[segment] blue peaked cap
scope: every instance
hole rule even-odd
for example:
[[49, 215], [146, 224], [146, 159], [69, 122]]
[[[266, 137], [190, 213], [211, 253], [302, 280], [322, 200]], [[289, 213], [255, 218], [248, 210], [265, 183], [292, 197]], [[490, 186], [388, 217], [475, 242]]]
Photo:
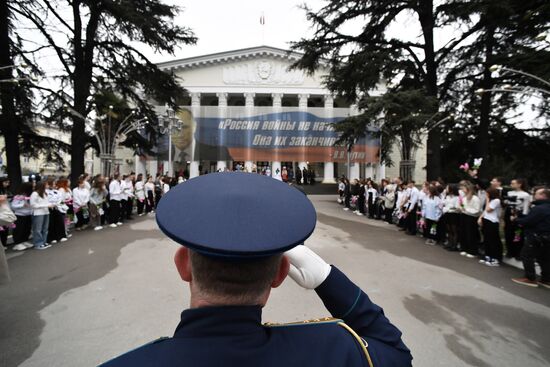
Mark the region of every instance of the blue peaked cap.
[[174, 187], [161, 198], [156, 211], [156, 219], [159, 227], [166, 235], [178, 243], [205, 255], [222, 258], [250, 259], [282, 253], [304, 242], [312, 233], [316, 224], [316, 213], [312, 204], [304, 194], [287, 184], [272, 178], [252, 173], [232, 172], [206, 174], [189, 180]]

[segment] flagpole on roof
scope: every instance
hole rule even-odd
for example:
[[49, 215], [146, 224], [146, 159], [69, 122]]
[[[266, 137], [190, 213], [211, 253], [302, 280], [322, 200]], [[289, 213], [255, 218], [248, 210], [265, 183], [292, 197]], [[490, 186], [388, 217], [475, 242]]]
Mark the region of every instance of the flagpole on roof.
[[262, 45], [266, 44], [265, 43], [265, 16], [263, 11], [262, 11], [260, 19], [260, 21], [262, 32]]

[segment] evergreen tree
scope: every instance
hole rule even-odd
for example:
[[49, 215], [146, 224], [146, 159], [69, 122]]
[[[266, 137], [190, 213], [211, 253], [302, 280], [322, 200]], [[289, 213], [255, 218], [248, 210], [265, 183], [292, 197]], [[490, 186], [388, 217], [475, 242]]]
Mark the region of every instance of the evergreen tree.
[[[145, 45], [157, 51], [173, 54], [178, 45], [195, 43], [196, 39], [190, 29], [174, 25], [172, 21], [179, 11], [177, 7], [163, 4], [160, 0], [105, 0], [101, 1], [79, 0], [63, 1], [41, 0], [10, 4], [11, 11], [37, 29], [43, 37], [44, 46], [54, 51], [62, 71], [58, 78], [59, 88], [38, 87], [48, 94], [53, 106], [52, 117], [63, 113], [63, 104], [68, 104], [78, 114], [65, 116], [71, 119], [71, 175], [73, 183], [84, 170], [84, 154], [90, 138], [85, 132], [85, 121], [77, 115], [86, 116], [92, 109], [90, 96], [107, 84], [137, 108], [152, 121], [157, 121], [151, 100], [167, 104], [177, 109], [177, 102], [186, 92], [178, 83], [174, 75], [162, 71], [145, 56], [141, 49]], [[59, 33], [66, 35], [66, 40], [60, 40]], [[66, 17], [68, 11], [72, 16]]]

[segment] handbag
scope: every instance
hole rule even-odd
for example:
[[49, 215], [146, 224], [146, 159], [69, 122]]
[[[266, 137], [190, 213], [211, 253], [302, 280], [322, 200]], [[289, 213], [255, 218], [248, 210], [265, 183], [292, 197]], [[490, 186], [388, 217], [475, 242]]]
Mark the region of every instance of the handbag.
[[15, 222], [17, 218], [13, 211], [11, 209], [8, 204], [4, 204], [0, 206], [0, 226], [5, 226], [11, 224]]

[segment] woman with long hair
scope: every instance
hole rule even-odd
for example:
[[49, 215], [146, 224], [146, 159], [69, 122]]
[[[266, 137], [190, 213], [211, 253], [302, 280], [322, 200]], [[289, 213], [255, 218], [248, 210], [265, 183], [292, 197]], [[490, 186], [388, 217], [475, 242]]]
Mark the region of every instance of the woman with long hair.
[[49, 178], [47, 181], [47, 186], [46, 193], [49, 201], [52, 206], [49, 210], [50, 214], [47, 243], [56, 244], [57, 242], [66, 241], [65, 225], [63, 216], [62, 209], [67, 209], [63, 207], [63, 198], [61, 194], [57, 189], [55, 179]]
[[446, 187], [443, 205], [443, 213], [446, 230], [448, 238], [448, 242], [444, 249], [451, 251], [458, 251], [459, 235], [460, 206], [459, 203], [459, 189], [457, 184], [450, 184]]
[[145, 198], [145, 184], [143, 178], [143, 174], [139, 173], [137, 177], [135, 185], [135, 194], [137, 205], [137, 212], [138, 216], [142, 216], [144, 214]]
[[92, 183], [92, 188], [90, 192], [90, 197], [89, 206], [91, 225], [94, 226], [94, 230], [97, 231], [103, 229], [101, 222], [101, 218], [103, 213], [103, 205], [106, 200], [107, 194], [107, 190], [105, 186], [105, 182], [102, 176], [98, 174], [95, 178]]
[[69, 228], [70, 221], [68, 220], [68, 216], [72, 211], [72, 192], [70, 189], [70, 183], [69, 179], [65, 178], [59, 178], [56, 183], [56, 185], [58, 192], [61, 197], [61, 202], [58, 206], [58, 209], [62, 217], [63, 223], [62, 231], [64, 236], [61, 238], [61, 242], [66, 241], [68, 237], [72, 237], [69, 233]]
[[478, 196], [476, 195], [474, 185], [468, 181], [461, 181], [461, 188], [464, 194], [459, 200], [460, 206], [460, 224], [462, 229], [460, 241], [461, 247], [461, 251], [460, 255], [465, 256], [469, 258], [473, 258], [477, 256], [479, 252], [479, 245], [480, 239], [477, 221], [481, 212], [481, 203]]
[[119, 178], [119, 173], [115, 173], [109, 185], [109, 220], [110, 224], [109, 226], [113, 228], [123, 224], [120, 220], [121, 214], [121, 197], [122, 191], [121, 184]]
[[154, 198], [155, 194], [155, 186], [153, 177], [150, 174], [147, 179], [147, 181], [144, 186], [145, 196], [145, 202], [146, 206], [145, 209], [146, 213], [150, 213], [150, 212], [154, 211], [155, 206], [155, 202]]
[[425, 239], [427, 237], [426, 244], [435, 245], [441, 241], [437, 230], [437, 226], [442, 214], [442, 201], [438, 194], [437, 188], [433, 185], [428, 185], [427, 194], [423, 197], [421, 211], [423, 219], [424, 217], [425, 224], [423, 229]]
[[90, 198], [90, 191], [86, 187], [86, 182], [84, 178], [80, 178], [78, 182], [78, 186], [73, 189], [73, 206], [77, 221], [75, 226], [76, 230], [82, 230], [87, 228], [89, 219], [89, 210], [88, 205]]
[[36, 183], [35, 189], [30, 198], [30, 202], [33, 213], [32, 222], [33, 244], [35, 249], [40, 250], [46, 249], [52, 247], [46, 243], [48, 234], [49, 218], [49, 208], [54, 207], [48, 200], [46, 192], [48, 185], [46, 182], [40, 181]]
[[499, 232], [499, 227], [501, 208], [502, 208], [499, 189], [494, 188], [490, 188], [486, 191], [487, 195], [485, 209], [481, 217], [479, 218], [478, 223], [481, 227], [483, 232], [483, 239], [485, 251], [485, 258], [479, 261], [483, 263], [489, 266], [499, 266], [502, 260], [502, 253], [503, 248]]

